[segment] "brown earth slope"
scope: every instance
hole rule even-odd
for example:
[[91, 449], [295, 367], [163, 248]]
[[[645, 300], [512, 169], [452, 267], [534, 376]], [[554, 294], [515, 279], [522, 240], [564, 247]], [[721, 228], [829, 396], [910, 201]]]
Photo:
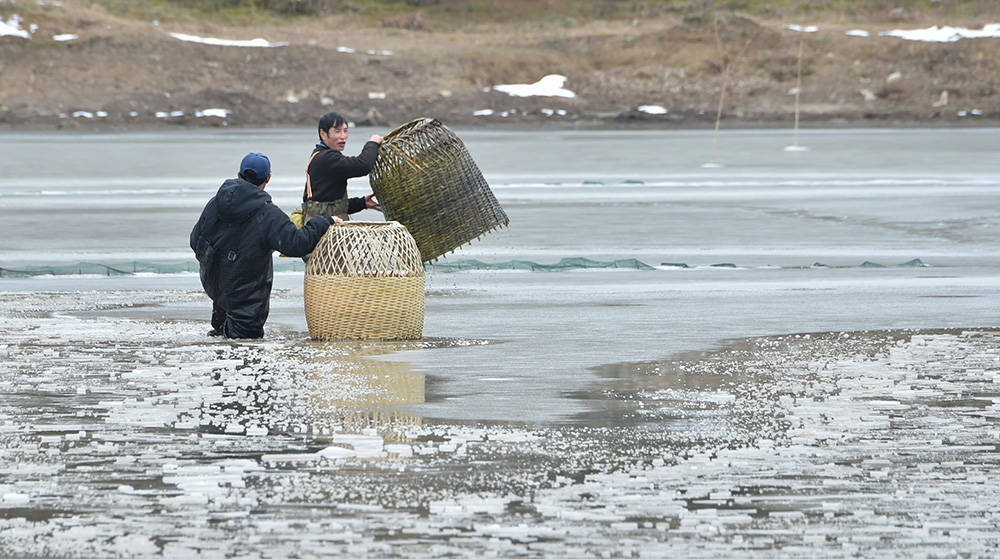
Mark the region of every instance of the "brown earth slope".
[[[158, 125], [312, 125], [319, 114], [336, 109], [361, 124], [392, 125], [422, 115], [437, 117], [452, 125], [695, 126], [713, 124], [723, 86], [727, 84], [723, 118], [731, 124], [786, 124], [792, 121], [800, 46], [802, 50], [802, 121], [829, 124], [886, 123], [995, 123], [1000, 117], [1000, 39], [966, 39], [949, 43], [916, 42], [878, 35], [878, 31], [946, 24], [974, 28], [1000, 21], [1000, 6], [974, 19], [967, 17], [941, 21], [939, 15], [896, 12], [866, 24], [829, 14], [771, 20], [730, 13], [719, 14], [718, 19], [641, 13], [627, 19], [579, 21], [558, 13], [517, 23], [435, 24], [434, 16], [413, 10], [375, 19], [350, 14], [291, 18], [266, 17], [251, 27], [247, 23], [189, 16], [162, 21], [117, 15], [97, 4], [81, 0], [54, 2], [0, 0], [0, 21], [18, 13], [21, 27], [38, 26], [30, 39], [0, 36], [0, 124], [32, 127]], [[515, 97], [489, 89], [495, 84], [532, 83], [547, 74], [563, 74], [576, 97]], [[247, 48], [199, 44], [175, 39], [170, 32], [233, 40], [261, 38], [289, 43], [278, 48]], [[209, 107], [229, 109], [227, 118], [194, 116]], [[641, 105], [661, 105], [670, 111], [662, 116], [637, 111]], [[801, 33], [787, 29], [790, 24], [819, 25], [818, 33]], [[869, 37], [848, 36], [845, 31], [861, 28], [871, 33]], [[78, 34], [75, 40], [55, 41], [54, 34]], [[492, 116], [474, 116], [474, 111], [492, 109]]]

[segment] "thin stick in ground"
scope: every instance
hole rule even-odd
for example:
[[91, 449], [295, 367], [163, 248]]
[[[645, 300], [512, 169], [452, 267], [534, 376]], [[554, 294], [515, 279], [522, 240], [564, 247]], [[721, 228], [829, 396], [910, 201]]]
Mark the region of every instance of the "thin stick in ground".
[[710, 162], [706, 165], [713, 166], [717, 165], [716, 160], [718, 134], [720, 129], [721, 118], [724, 105], [726, 92], [728, 88], [730, 73], [744, 54], [755, 37], [750, 37], [743, 46], [735, 57], [727, 64], [725, 58], [725, 53], [718, 27], [718, 16], [716, 12], [714, 22], [716, 39], [720, 54], [720, 58], [722, 65], [723, 83], [720, 93], [714, 129], [711, 156]]

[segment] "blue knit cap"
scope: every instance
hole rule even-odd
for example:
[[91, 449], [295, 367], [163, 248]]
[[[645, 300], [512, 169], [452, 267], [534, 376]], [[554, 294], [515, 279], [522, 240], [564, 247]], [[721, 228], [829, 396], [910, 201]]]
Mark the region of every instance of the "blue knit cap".
[[270, 176], [271, 172], [270, 162], [267, 156], [261, 153], [255, 152], [249, 152], [242, 160], [240, 166], [240, 173], [245, 180], [259, 186], [262, 183]]

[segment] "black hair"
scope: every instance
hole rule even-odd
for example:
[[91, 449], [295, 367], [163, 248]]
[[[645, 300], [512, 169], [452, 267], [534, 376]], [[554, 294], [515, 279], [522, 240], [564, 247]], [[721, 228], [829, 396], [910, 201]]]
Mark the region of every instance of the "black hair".
[[330, 128], [335, 127], [339, 127], [342, 125], [347, 123], [347, 119], [342, 115], [336, 112], [330, 112], [320, 117], [318, 124], [318, 132], [321, 131], [329, 132]]
[[264, 181], [268, 177], [258, 177], [255, 171], [251, 169], [244, 169], [239, 175], [245, 180], [256, 186], [260, 186]]

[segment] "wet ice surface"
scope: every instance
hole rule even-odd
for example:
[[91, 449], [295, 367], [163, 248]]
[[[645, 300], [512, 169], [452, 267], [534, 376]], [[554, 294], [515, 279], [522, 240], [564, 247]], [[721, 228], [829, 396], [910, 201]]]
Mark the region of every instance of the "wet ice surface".
[[[0, 278], [0, 556], [172, 556], [195, 557], [426, 556], [988, 556], [997, 550], [998, 340], [996, 295], [1000, 290], [995, 129], [804, 131], [810, 151], [789, 155], [787, 131], [735, 131], [719, 135], [720, 169], [701, 169], [714, 138], [703, 131], [536, 132], [468, 131], [460, 133], [512, 220], [510, 225], [442, 260], [551, 264], [575, 257], [606, 261], [636, 258], [656, 269], [603, 271], [428, 270], [424, 342], [408, 344], [313, 344], [307, 341], [301, 274], [277, 273], [265, 341], [233, 342], [205, 337], [209, 307], [195, 274]], [[0, 266], [193, 261], [186, 242], [192, 223], [235, 159], [248, 151], [268, 152], [277, 170], [268, 192], [288, 211], [300, 201], [302, 158], [315, 142], [307, 130], [239, 130], [145, 134], [9, 133], [0, 138], [12, 164], [0, 181]], [[180, 176], [150, 178], [151, 161], [176, 161]], [[68, 158], [59, 166], [40, 164], [42, 155], [61, 147]], [[33, 235], [40, 212], [50, 217], [48, 236]], [[364, 180], [350, 184], [354, 196], [369, 192]]]
[[841, 555], [896, 556], [989, 555], [1000, 545], [1000, 467], [1000, 331], [990, 329], [847, 332], [777, 336], [734, 341], [712, 352], [600, 367], [604, 390], [574, 392], [590, 411], [571, 424], [480, 423], [421, 419], [408, 411], [432, 394], [425, 377], [400, 364], [369, 358], [388, 351], [440, 351], [457, 344], [490, 344], [489, 339], [435, 340], [411, 345], [313, 344], [279, 333], [262, 342], [230, 342], [205, 338], [202, 322], [81, 315], [79, 311], [201, 300], [197, 292], [0, 294], [0, 532], [0, 553], [33, 556], [151, 556], [253, 557], [354, 555], [463, 556], [567, 554], [593, 556]]

